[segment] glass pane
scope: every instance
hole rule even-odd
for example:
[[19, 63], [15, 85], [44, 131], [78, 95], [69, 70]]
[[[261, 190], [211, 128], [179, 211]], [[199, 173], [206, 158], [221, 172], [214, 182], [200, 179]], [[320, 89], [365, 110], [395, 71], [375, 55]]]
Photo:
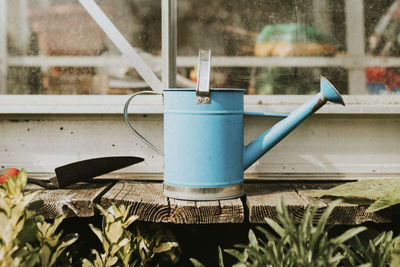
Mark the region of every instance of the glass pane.
[[[370, 66], [365, 69], [368, 94], [400, 94], [400, 61], [398, 58], [400, 54], [400, 8], [399, 1], [389, 0], [374, 1], [372, 0], [365, 0], [365, 10], [366, 54], [372, 56], [378, 56], [381, 60], [381, 64]], [[390, 57], [391, 66], [387, 65], [388, 61], [385, 61], [384, 57]]]
[[[119, 51], [90, 16], [77, 0], [23, 0], [19, 1], [7, 1], [7, 33], [8, 61], [7, 94], [129, 94], [135, 91], [144, 89], [149, 87], [121, 55]], [[161, 1], [131, 1], [127, 0], [113, 1], [100, 0], [96, 2], [103, 10], [130, 43], [145, 56], [150, 66], [155, 66], [154, 62], [158, 62], [161, 49]], [[46, 57], [61, 57], [52, 65]], [[102, 61], [102, 57], [107, 59]]]
[[[247, 94], [313, 94], [319, 90], [319, 80], [321, 74], [334, 81], [340, 92], [348, 94], [348, 85], [347, 70], [338, 67], [337, 61], [330, 60], [335, 56], [344, 54], [346, 47], [346, 33], [344, 5], [344, 1], [312, 0], [272, 0], [262, 1], [256, 0], [218, 1], [206, 0], [202, 1], [188, 0], [178, 2], [178, 57], [197, 57], [198, 49], [212, 49], [212, 61], [211, 86], [248, 89]], [[193, 66], [178, 64], [180, 75], [190, 75], [192, 80], [196, 80], [196, 62], [193, 58]], [[327, 58], [323, 62], [315, 63], [319, 57]], [[284, 58], [290, 58], [290, 61], [279, 61]]]

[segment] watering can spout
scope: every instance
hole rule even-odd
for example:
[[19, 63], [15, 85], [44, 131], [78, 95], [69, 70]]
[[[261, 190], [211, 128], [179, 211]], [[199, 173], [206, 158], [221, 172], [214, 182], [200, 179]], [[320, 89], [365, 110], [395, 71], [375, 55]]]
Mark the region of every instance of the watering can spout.
[[285, 137], [309, 116], [315, 112], [329, 101], [333, 103], [345, 105], [342, 97], [335, 88], [325, 77], [321, 76], [320, 87], [320, 92], [295, 110], [286, 118], [280, 121], [245, 147], [244, 152], [243, 165], [245, 170], [249, 167], [262, 156], [276, 145], [280, 141]]

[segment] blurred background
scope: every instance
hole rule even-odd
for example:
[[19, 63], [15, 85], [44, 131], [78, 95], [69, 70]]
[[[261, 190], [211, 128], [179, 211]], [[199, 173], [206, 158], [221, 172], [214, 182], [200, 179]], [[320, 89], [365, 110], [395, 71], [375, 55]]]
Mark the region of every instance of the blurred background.
[[[201, 0], [178, 0], [177, 49], [177, 72], [185, 78], [189, 84], [197, 79], [197, 55], [199, 49], [212, 49], [211, 87], [247, 89], [247, 94], [313, 94], [320, 90], [318, 85], [321, 74], [331, 80], [342, 94], [400, 94], [400, 22], [400, 2], [392, 0], [335, 0]], [[77, 1], [45, 0], [0, 0], [0, 94], [130, 94], [137, 91], [148, 89], [147, 85], [122, 57], [120, 53]], [[96, 1], [157, 75], [161, 74], [161, 0], [102, 0]]]

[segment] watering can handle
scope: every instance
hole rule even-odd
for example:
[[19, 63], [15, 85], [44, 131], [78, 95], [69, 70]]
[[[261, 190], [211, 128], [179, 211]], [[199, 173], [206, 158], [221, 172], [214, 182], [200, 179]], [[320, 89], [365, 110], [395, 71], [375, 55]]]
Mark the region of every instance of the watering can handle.
[[128, 112], [128, 108], [131, 101], [134, 97], [140, 94], [157, 94], [162, 95], [162, 93], [153, 91], [140, 91], [130, 96], [126, 103], [125, 102], [124, 111], [124, 119], [129, 128], [132, 130], [135, 135], [151, 148], [158, 153], [162, 155], [163, 153], [158, 149], [149, 141], [145, 138], [136, 130], [134, 128], [130, 122], [129, 123]]
[[211, 104], [210, 90], [209, 88], [210, 78], [211, 50], [200, 50], [199, 52], [198, 63], [197, 82], [196, 87], [196, 104]]

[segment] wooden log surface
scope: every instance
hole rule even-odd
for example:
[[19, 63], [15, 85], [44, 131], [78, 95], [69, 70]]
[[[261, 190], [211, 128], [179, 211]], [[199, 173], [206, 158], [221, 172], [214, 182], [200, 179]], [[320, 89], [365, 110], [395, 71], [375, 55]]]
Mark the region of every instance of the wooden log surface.
[[122, 203], [126, 205], [132, 205], [131, 213], [139, 216], [139, 220], [157, 222], [184, 224], [200, 224], [223, 223], [240, 223], [244, 221], [244, 209], [242, 201], [239, 199], [210, 201], [187, 201], [174, 199], [165, 197], [162, 192], [162, 184], [158, 182], [118, 182], [102, 197], [101, 202], [102, 206], [108, 208], [113, 202], [117, 205]]
[[44, 216], [46, 219], [50, 219], [60, 214], [62, 214], [68, 217], [89, 217], [95, 215], [95, 209], [94, 204], [97, 200], [112, 184], [110, 183], [93, 183], [80, 183], [69, 186], [65, 189], [45, 190], [37, 186], [28, 184], [26, 190], [39, 190], [39, 192], [32, 201], [43, 200], [44, 204], [42, 208], [39, 210], [39, 214]]
[[[319, 206], [314, 220], [317, 221], [331, 200], [323, 199], [319, 200], [306, 195], [312, 190], [326, 189], [341, 184], [329, 182], [246, 182], [245, 187], [246, 197], [227, 200], [203, 201], [187, 201], [164, 197], [162, 190], [162, 184], [158, 181], [121, 181], [114, 184], [107, 182], [83, 183], [73, 185], [65, 189], [51, 190], [45, 190], [40, 188], [35, 200], [40, 199], [44, 201], [44, 205], [40, 212], [45, 218], [53, 218], [60, 213], [67, 216], [88, 217], [95, 215], [95, 202], [106, 208], [110, 207], [113, 202], [117, 205], [124, 204], [131, 207], [131, 213], [139, 216], [139, 220], [153, 222], [184, 224], [241, 223], [245, 221], [252, 223], [265, 223], [264, 217], [271, 218], [275, 221], [279, 221], [276, 211], [276, 206], [282, 198], [287, 206], [290, 214], [297, 224], [301, 221], [306, 207], [310, 202]], [[375, 213], [366, 212], [367, 206], [344, 203], [340, 203], [333, 211], [327, 223], [334, 224], [359, 224], [369, 221], [379, 223], [386, 223], [392, 220], [392, 209], [388, 209]], [[27, 185], [27, 190], [39, 189], [34, 185]]]
[[[265, 216], [279, 222], [276, 210], [277, 204], [283, 199], [288, 208], [289, 212], [296, 223], [300, 223], [306, 207], [310, 202], [319, 206], [313, 221], [317, 221], [331, 201], [324, 199], [318, 199], [307, 196], [306, 193], [312, 190], [327, 189], [338, 185], [338, 183], [328, 183], [324, 182], [318, 183], [285, 182], [277, 183], [273, 183], [245, 184], [246, 200], [246, 204], [249, 210], [249, 223], [265, 223]], [[366, 212], [368, 206], [345, 203], [341, 203], [336, 206], [328, 220], [328, 224], [337, 224], [354, 225], [369, 221], [379, 223], [387, 223], [391, 221], [392, 217], [391, 209], [387, 209], [381, 212], [374, 213]]]

